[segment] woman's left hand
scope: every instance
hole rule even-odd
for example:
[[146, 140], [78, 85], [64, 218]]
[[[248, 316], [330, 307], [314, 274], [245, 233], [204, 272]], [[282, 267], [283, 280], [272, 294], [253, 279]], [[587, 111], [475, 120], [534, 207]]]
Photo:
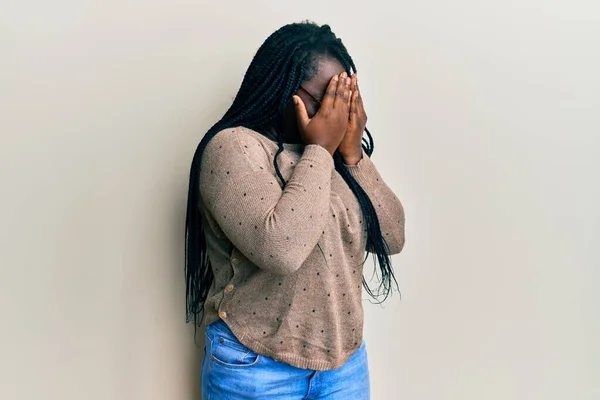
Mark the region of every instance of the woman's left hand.
[[351, 83], [350, 87], [352, 91], [352, 95], [351, 99], [348, 125], [343, 139], [338, 148], [339, 151], [346, 165], [356, 165], [362, 158], [362, 137], [366, 127], [367, 117], [357, 81], [357, 74], [351, 76]]

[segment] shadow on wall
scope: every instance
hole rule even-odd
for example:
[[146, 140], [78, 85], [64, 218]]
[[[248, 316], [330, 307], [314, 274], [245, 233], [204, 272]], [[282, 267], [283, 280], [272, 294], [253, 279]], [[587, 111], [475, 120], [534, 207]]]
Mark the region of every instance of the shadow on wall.
[[[194, 355], [191, 360], [188, 370], [191, 374], [190, 378], [193, 388], [190, 390], [191, 396], [189, 400], [197, 400], [202, 399], [200, 381], [202, 369], [202, 363], [205, 351], [204, 352], [205, 340], [205, 330], [203, 326], [197, 328], [194, 349]], [[192, 327], [192, 336], [193, 334], [193, 325]]]
[[[185, 275], [182, 263], [183, 259], [184, 243], [181, 230], [185, 220], [187, 199], [187, 182], [181, 182], [180, 187], [171, 191], [180, 195], [172, 201], [178, 205], [173, 210], [169, 223], [172, 229], [170, 233], [171, 245], [173, 249], [172, 264], [176, 266], [173, 270], [172, 282], [175, 282], [172, 288], [173, 304], [173, 312], [177, 319], [176, 323], [180, 324], [185, 317], [186, 298]], [[186, 390], [184, 400], [202, 400], [200, 381], [205, 342], [205, 326], [203, 321], [197, 328], [193, 323], [187, 323], [179, 339], [184, 341], [182, 349], [185, 353], [183, 359], [188, 362], [180, 367], [186, 368], [181, 383]]]

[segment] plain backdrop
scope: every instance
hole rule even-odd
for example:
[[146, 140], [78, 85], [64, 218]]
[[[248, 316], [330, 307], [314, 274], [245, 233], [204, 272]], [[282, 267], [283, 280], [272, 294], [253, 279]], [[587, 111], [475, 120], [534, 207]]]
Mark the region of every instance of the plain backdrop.
[[407, 209], [407, 246], [394, 262], [403, 296], [392, 296], [383, 307], [365, 301], [367, 342], [374, 400], [585, 400], [600, 399], [600, 257], [598, 253], [600, 238], [600, 7], [596, 1], [514, 0], [412, 0], [397, 2], [318, 1], [61, 0], [45, 1], [2, 1], [0, 7], [0, 399], [197, 400], [203, 331], [194, 345], [193, 327], [184, 322], [183, 225], [190, 159], [201, 136], [229, 107], [253, 55], [265, 38], [282, 24], [307, 19], [330, 24], [346, 44], [357, 65], [375, 147], [373, 159]]

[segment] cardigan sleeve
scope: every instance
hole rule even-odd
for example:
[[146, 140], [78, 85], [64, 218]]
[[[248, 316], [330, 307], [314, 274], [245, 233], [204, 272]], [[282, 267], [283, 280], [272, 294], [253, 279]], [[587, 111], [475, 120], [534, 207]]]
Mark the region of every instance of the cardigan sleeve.
[[259, 146], [252, 149], [242, 145], [238, 135], [244, 134], [241, 127], [220, 132], [209, 142], [203, 154], [200, 175], [200, 192], [203, 203], [232, 244], [257, 266], [274, 274], [285, 275], [293, 273], [300, 268], [316, 246], [328, 221], [330, 202], [331, 181], [333, 169], [333, 159], [327, 150], [317, 145], [307, 145], [289, 180], [283, 189], [274, 175], [269, 170], [266, 159], [263, 165], [255, 160], [261, 157], [249, 157], [248, 152], [264, 150]]
[[355, 165], [347, 165], [351, 174], [366, 192], [370, 199], [376, 211], [382, 234], [388, 246], [390, 255], [400, 253], [404, 246], [405, 242], [405, 215], [403, 207], [399, 199], [384, 181], [371, 159], [367, 155], [363, 149], [363, 158]]

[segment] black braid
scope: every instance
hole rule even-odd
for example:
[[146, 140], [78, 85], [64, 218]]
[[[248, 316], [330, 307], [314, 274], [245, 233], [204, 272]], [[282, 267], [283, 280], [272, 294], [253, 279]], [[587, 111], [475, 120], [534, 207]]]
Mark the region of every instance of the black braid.
[[281, 173], [278, 162], [278, 156], [282, 153], [284, 149], [283, 142], [283, 135], [281, 130], [278, 130], [278, 137], [277, 135], [278, 143], [278, 150], [275, 155], [274, 160], [274, 164], [276, 172], [276, 173], [278, 177], [282, 183], [283, 186], [285, 186], [286, 182]]
[[[317, 74], [319, 57], [326, 56], [338, 59], [344, 66], [348, 74], [357, 70], [342, 41], [336, 37], [328, 25], [319, 26], [308, 21], [284, 26], [269, 36], [256, 53], [245, 75], [240, 88], [231, 106], [220, 120], [210, 128], [200, 142], [193, 157], [190, 173], [185, 230], [185, 258], [187, 321], [199, 325], [204, 315], [204, 305], [214, 278], [207, 251], [200, 208], [199, 178], [202, 155], [207, 145], [216, 134], [224, 129], [243, 126], [266, 135], [278, 124], [302, 82], [311, 79]], [[363, 285], [371, 296], [376, 297], [383, 293], [385, 299], [392, 290], [392, 284], [396, 283], [386, 243], [382, 235], [378, 219], [371, 201], [366, 193], [351, 175], [337, 152], [334, 156], [335, 167], [356, 196], [360, 205], [367, 232], [367, 250], [375, 255], [381, 269], [380, 293], [373, 293], [363, 277]], [[274, 158], [274, 165], [279, 180], [286, 185], [276, 159], [284, 149], [282, 136], [277, 134], [278, 150]], [[373, 138], [367, 129], [368, 140], [363, 138], [363, 147], [367, 155], [371, 156], [373, 149]]]

